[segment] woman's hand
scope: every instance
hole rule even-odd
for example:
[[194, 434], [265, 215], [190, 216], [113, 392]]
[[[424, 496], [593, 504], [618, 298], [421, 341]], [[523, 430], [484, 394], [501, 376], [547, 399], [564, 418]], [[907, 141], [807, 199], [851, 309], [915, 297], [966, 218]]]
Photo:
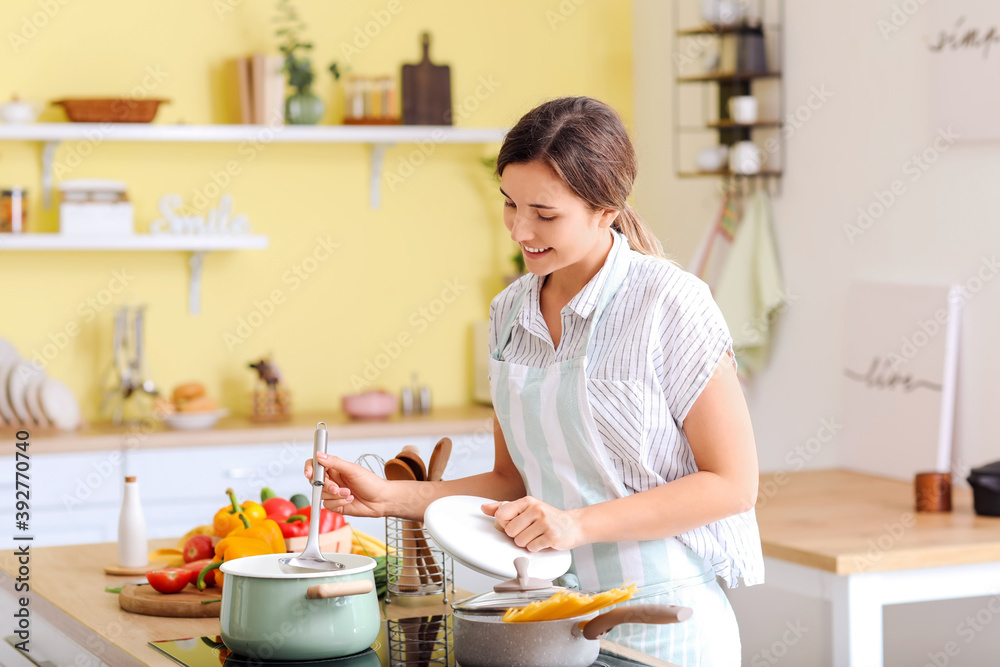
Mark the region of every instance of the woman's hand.
[[515, 544], [534, 552], [547, 548], [562, 550], [568, 550], [587, 543], [581, 521], [582, 510], [563, 511], [555, 508], [531, 496], [526, 496], [514, 501], [486, 503], [482, 505], [483, 512], [495, 518], [506, 534], [514, 539]]
[[[385, 501], [388, 495], [390, 483], [363, 467], [335, 456], [319, 452], [317, 456], [321, 465], [326, 471], [326, 481], [322, 495], [324, 508], [352, 516], [365, 517], [382, 517], [386, 515], [387, 505]], [[305, 464], [305, 477], [312, 481], [313, 458], [309, 458]]]

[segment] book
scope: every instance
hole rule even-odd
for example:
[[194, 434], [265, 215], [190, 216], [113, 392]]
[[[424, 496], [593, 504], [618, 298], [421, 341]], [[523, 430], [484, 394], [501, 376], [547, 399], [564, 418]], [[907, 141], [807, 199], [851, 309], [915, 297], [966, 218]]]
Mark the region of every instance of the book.
[[842, 373], [843, 404], [842, 431], [827, 440], [838, 443], [841, 465], [860, 471], [912, 481], [917, 472], [947, 472], [951, 469], [955, 397], [958, 365], [960, 318], [964, 294], [958, 286], [860, 283], [849, 289]]
[[239, 99], [240, 123], [248, 124], [253, 122], [251, 81], [249, 67], [249, 60], [245, 57], [240, 57], [235, 59], [235, 67], [238, 93]]

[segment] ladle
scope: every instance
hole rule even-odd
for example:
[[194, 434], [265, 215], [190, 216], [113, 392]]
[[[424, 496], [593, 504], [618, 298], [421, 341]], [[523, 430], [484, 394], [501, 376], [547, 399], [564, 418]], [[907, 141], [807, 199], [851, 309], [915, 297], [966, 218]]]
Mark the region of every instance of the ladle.
[[278, 559], [279, 566], [285, 573], [297, 573], [345, 569], [343, 563], [325, 559], [319, 547], [319, 523], [321, 511], [322, 493], [325, 476], [325, 470], [318, 461], [317, 453], [321, 452], [325, 454], [327, 446], [327, 428], [325, 422], [318, 422], [314, 438], [312, 493], [312, 501], [309, 531], [306, 545], [302, 553], [298, 556]]

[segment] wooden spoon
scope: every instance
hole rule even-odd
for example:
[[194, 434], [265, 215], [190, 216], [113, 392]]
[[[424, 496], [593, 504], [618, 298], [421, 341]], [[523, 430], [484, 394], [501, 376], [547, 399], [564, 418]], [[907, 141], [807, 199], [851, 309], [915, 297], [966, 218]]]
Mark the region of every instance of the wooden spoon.
[[[444, 437], [434, 446], [428, 469], [428, 481], [434, 482], [441, 480], [451, 454], [452, 442], [449, 437]], [[440, 585], [443, 581], [441, 570], [427, 544], [424, 539], [424, 562], [434, 583]]]
[[399, 460], [402, 461], [412, 469], [415, 481], [425, 481], [427, 478], [427, 470], [423, 461], [418, 452], [414, 446], [407, 446], [395, 457]]
[[452, 442], [449, 437], [444, 437], [434, 447], [428, 468], [427, 477], [428, 481], [440, 481], [443, 477], [452, 449]]
[[[428, 544], [423, 529], [422, 522], [415, 522], [420, 531], [415, 537], [417, 543], [418, 557], [417, 566], [420, 571], [422, 582], [440, 584], [442, 580], [440, 569], [436, 562]], [[427, 472], [423, 459], [419, 456], [419, 449], [414, 445], [406, 445], [396, 458], [409, 465], [417, 481], [424, 481], [428, 479]]]
[[[420, 554], [418, 550], [419, 542], [413, 538], [421, 530], [419, 522], [404, 520], [401, 526], [402, 534], [402, 566], [398, 582], [399, 592], [413, 592], [418, 591], [421, 584], [421, 571], [415, 566], [419, 562]], [[384, 470], [386, 479], [396, 481], [416, 481], [415, 475], [408, 464], [396, 457], [385, 462]]]

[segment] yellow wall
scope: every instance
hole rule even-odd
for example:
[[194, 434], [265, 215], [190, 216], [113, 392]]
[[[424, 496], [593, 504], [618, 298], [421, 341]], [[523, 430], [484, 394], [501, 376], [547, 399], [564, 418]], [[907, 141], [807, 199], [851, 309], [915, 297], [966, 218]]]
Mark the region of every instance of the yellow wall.
[[[253, 376], [245, 363], [269, 352], [278, 360], [300, 410], [331, 410], [352, 387], [350, 379], [401, 333], [413, 339], [373, 383], [396, 392], [414, 370], [433, 388], [438, 406], [468, 402], [470, 322], [485, 317], [513, 249], [502, 228], [499, 195], [477, 159], [494, 154], [497, 146], [440, 146], [393, 191], [383, 178], [383, 207], [368, 208], [369, 149], [361, 145], [265, 145], [256, 153], [236, 144], [98, 143], [78, 146], [71, 142], [61, 148], [56, 160], [69, 166], [72, 150], [89, 153], [62, 178], [112, 178], [128, 181], [139, 230], [146, 231], [162, 194], [180, 192], [188, 203], [233, 159], [241, 171], [225, 188], [257, 232], [271, 237], [269, 250], [210, 254], [205, 263], [202, 315], [187, 314], [187, 256], [180, 253], [1, 253], [0, 270], [5, 304], [0, 315], [0, 333], [28, 357], [49, 348], [48, 372], [71, 384], [89, 419], [96, 419], [101, 377], [110, 365], [111, 315], [115, 305], [147, 303], [148, 373], [165, 388], [188, 379], [201, 379], [234, 413], [245, 413]], [[331, 107], [339, 106], [326, 65], [336, 57], [345, 65], [341, 47], [378, 16], [391, 18], [348, 65], [356, 74], [398, 74], [399, 64], [419, 60], [418, 34], [426, 28], [433, 32], [432, 60], [450, 65], [458, 126], [506, 126], [541, 99], [564, 94], [587, 94], [607, 100], [632, 119], [631, 4], [617, 0], [516, 0], [493, 2], [298, 0], [297, 5], [316, 46], [317, 92]], [[16, 92], [24, 99], [53, 100], [61, 97], [126, 96], [146, 83], [149, 96], [169, 98], [155, 122], [220, 123], [235, 121], [224, 63], [256, 49], [277, 52], [270, 22], [273, 0], [177, 0], [167, 3], [95, 0], [7, 0], [0, 12], [7, 43], [0, 51], [0, 97]], [[0, 147], [0, 184], [29, 186], [33, 229], [54, 232], [58, 219], [40, 206], [39, 146], [6, 141]], [[277, 290], [284, 301], [235, 347], [225, 337]], [[292, 271], [314, 253], [321, 237], [338, 245], [327, 261], [317, 262], [308, 280], [297, 282]], [[440, 297], [450, 280], [461, 286], [459, 295], [430, 323], [419, 312]], [[396, 171], [415, 146], [394, 147], [386, 157], [387, 171]], [[496, 89], [464, 116], [482, 79], [497, 83]], [[41, 120], [64, 121], [61, 110], [49, 106]], [[116, 271], [128, 276], [123, 290], [114, 279]]]

